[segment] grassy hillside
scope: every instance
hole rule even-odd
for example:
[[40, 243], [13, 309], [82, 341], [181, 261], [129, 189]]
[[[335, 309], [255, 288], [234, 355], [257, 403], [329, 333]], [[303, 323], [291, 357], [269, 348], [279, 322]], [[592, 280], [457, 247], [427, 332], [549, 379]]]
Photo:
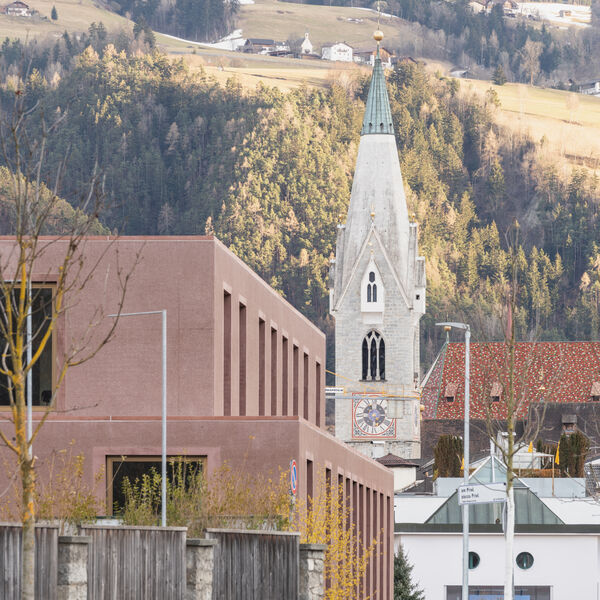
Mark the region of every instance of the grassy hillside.
[[[124, 27], [130, 28], [132, 24], [128, 20], [104, 8], [98, 3], [91, 0], [28, 0], [27, 2], [31, 8], [39, 11], [40, 15], [29, 18], [0, 15], [0, 38], [8, 37], [13, 38], [18, 37], [22, 39], [36, 37], [59, 36], [65, 31], [72, 32], [86, 31], [92, 22], [103, 22], [107, 29], [112, 30]], [[58, 14], [58, 20], [53, 22], [50, 18], [52, 6], [56, 6]]]
[[584, 166], [594, 170], [600, 169], [600, 98], [593, 97], [557, 90], [545, 89], [518, 84], [506, 84], [502, 86], [495, 86], [486, 81], [461, 80], [461, 87], [464, 91], [484, 95], [489, 88], [495, 89], [501, 104], [497, 117], [499, 122], [516, 132], [529, 134], [534, 140], [539, 141], [545, 138], [544, 142], [552, 154], [559, 154], [569, 166]]

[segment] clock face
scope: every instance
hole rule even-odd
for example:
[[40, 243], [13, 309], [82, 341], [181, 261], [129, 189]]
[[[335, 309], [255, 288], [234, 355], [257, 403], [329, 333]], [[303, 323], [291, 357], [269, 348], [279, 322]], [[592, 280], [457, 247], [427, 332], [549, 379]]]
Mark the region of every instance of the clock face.
[[387, 416], [387, 400], [375, 395], [360, 398], [353, 401], [353, 438], [376, 437], [394, 438], [396, 435], [395, 419], [391, 418]]

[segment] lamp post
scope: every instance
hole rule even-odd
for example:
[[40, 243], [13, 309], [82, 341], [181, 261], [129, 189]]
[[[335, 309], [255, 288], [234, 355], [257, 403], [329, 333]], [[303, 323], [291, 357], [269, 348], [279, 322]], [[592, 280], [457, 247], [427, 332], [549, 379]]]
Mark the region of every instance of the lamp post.
[[167, 309], [161, 309], [163, 310], [114, 314], [109, 315], [109, 317], [123, 317], [162, 314], [162, 446], [161, 469], [161, 526], [166, 528], [166, 464], [167, 442]]
[[[470, 434], [469, 430], [470, 420], [470, 325], [457, 322], [442, 322], [435, 325], [444, 327], [447, 331], [452, 328], [464, 330], [465, 334], [465, 389], [464, 412], [464, 434], [463, 438], [464, 452], [463, 485], [468, 485], [469, 481], [469, 466], [470, 458], [469, 454]], [[468, 544], [469, 528], [469, 504], [462, 504], [462, 511], [463, 533], [463, 554], [462, 595], [462, 600], [469, 600], [468, 580], [469, 562], [469, 548]]]

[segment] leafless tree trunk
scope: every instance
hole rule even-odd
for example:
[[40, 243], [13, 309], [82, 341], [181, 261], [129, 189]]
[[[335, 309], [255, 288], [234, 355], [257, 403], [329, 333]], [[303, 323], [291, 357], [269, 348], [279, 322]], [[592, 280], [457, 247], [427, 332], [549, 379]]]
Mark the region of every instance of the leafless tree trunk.
[[[90, 323], [85, 339], [74, 340], [61, 359], [52, 388], [52, 398], [29, 435], [27, 420], [27, 380], [51, 340], [59, 321], [91, 278], [97, 265], [86, 265], [84, 250], [86, 235], [103, 231], [97, 220], [104, 203], [100, 177], [94, 173], [87, 189], [72, 207], [58, 196], [58, 189], [66, 160], [65, 156], [59, 173], [52, 174], [56, 182], [53, 190], [47, 187], [48, 178], [44, 171], [48, 138], [66, 117], [66, 112], [52, 123], [47, 123], [39, 113], [37, 105], [28, 108], [25, 87], [22, 83], [16, 91], [13, 108], [0, 122], [0, 145], [4, 166], [1, 175], [10, 182], [8, 203], [14, 243], [10, 250], [0, 255], [0, 376], [7, 392], [13, 431], [11, 436], [0, 430], [0, 438], [14, 454], [21, 486], [22, 554], [21, 600], [34, 600], [36, 493], [35, 457], [31, 452], [32, 445], [52, 409], [56, 395], [69, 368], [92, 358], [112, 337], [118, 319], [93, 341], [90, 332], [100, 314]], [[39, 305], [40, 293], [34, 286], [37, 261], [59, 240], [64, 248], [58, 267], [58, 276], [51, 288], [51, 297], [41, 323], [34, 330], [28, 329], [28, 321]], [[119, 270], [118, 277], [121, 292], [119, 306], [120, 311], [132, 266], [129, 271]], [[43, 237], [48, 233], [59, 234], [56, 238]]]

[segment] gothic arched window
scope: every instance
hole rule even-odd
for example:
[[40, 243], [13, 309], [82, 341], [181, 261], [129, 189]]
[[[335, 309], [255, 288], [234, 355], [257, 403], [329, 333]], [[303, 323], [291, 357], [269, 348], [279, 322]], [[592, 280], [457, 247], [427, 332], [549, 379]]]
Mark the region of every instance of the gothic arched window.
[[369, 272], [367, 288], [367, 302], [370, 303], [372, 302], [375, 303], [377, 302], [377, 284], [375, 283], [376, 277], [374, 271]]
[[364, 337], [362, 345], [362, 380], [385, 380], [385, 343], [381, 335], [373, 329]]

